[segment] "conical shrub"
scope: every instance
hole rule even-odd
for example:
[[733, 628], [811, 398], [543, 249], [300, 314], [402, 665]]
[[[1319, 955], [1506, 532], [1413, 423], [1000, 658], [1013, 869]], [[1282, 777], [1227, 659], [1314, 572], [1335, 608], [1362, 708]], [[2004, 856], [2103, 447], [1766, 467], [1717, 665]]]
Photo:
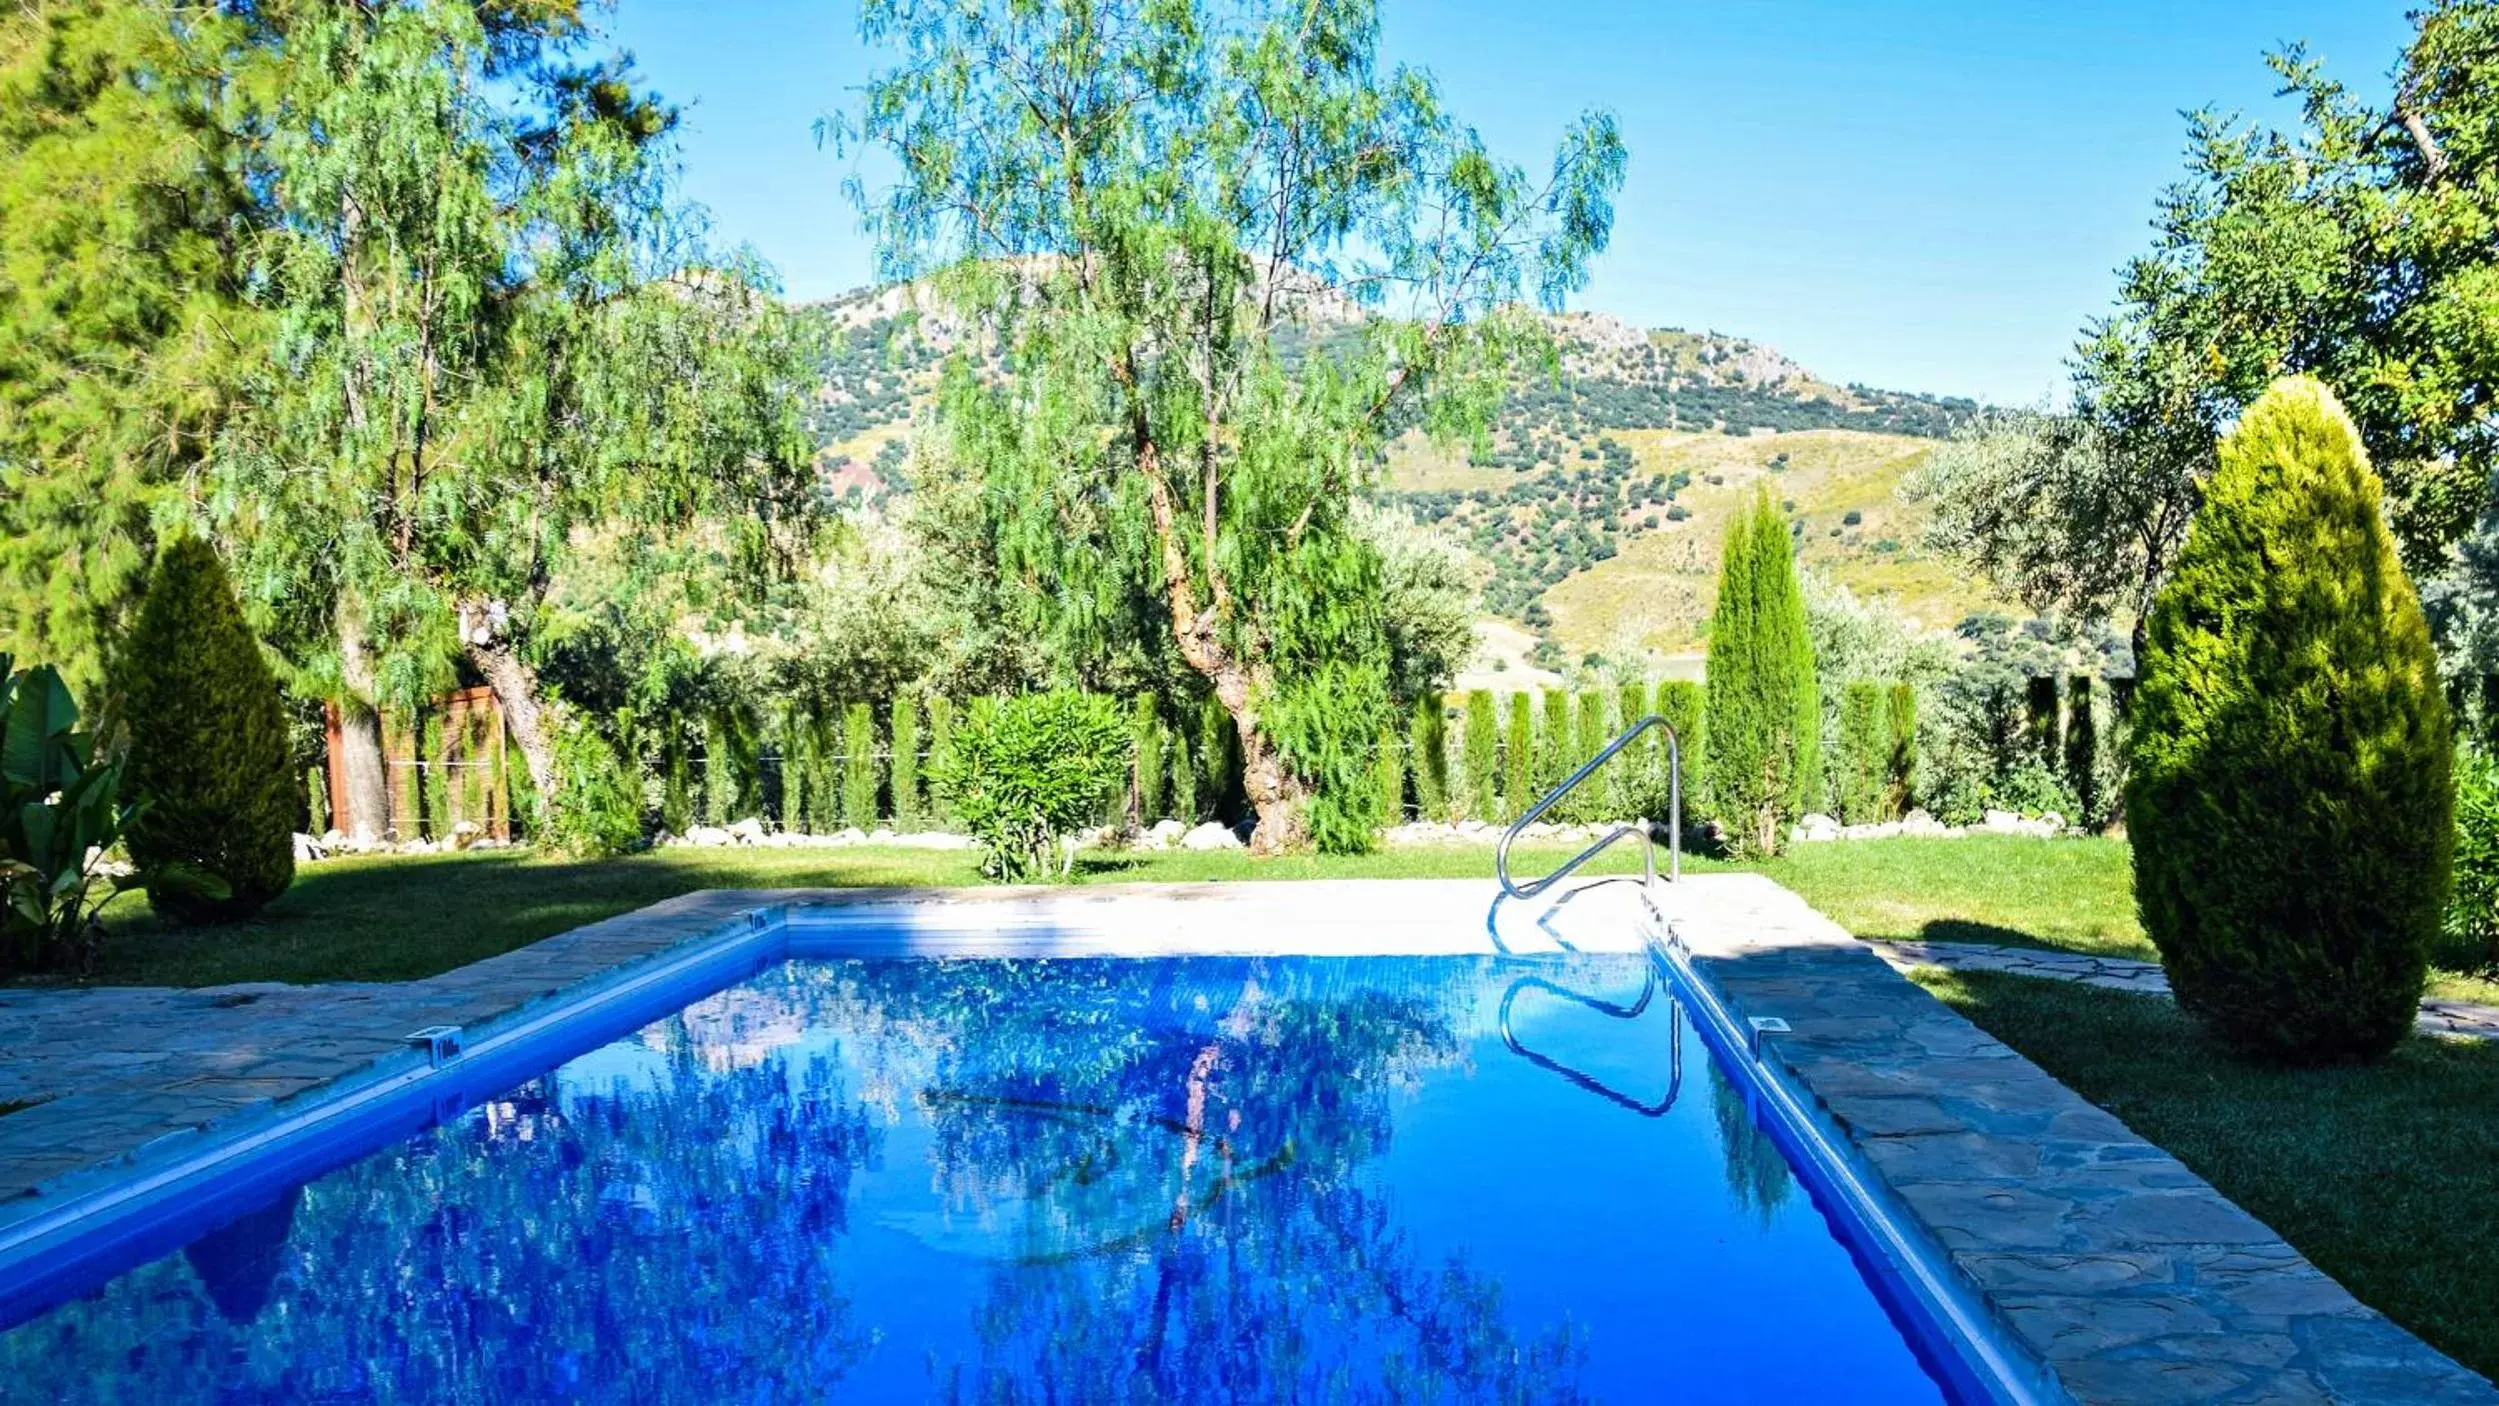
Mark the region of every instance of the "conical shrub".
[[1736, 513], [1727, 530], [1706, 666], [1707, 777], [1710, 802], [1731, 845], [1740, 852], [1774, 853], [1787, 825], [1819, 797], [1821, 710], [1811, 642], [1786, 519], [1763, 489], [1749, 510]]
[[2381, 512], [2381, 488], [2351, 423], [2324, 385], [2305, 377], [2280, 381], [2249, 409], [2223, 448], [2186, 545], [2149, 618], [2130, 720], [2132, 763], [2124, 795], [2140, 911], [2180, 1004], [2238, 1049], [2295, 1063], [2381, 1056], [2411, 1031], [2448, 885], [2452, 842], [2451, 725], [2428, 632]]
[[279, 689], [214, 548], [202, 538], [183, 536], [166, 545], [155, 564], [138, 619], [118, 652], [117, 689], [129, 754], [126, 793], [147, 806], [127, 835], [131, 856], [143, 872], [208, 873], [223, 881], [226, 896], [218, 899], [194, 881], [150, 886], [151, 906], [179, 922], [219, 922], [246, 918], [288, 888], [294, 875], [293, 830], [299, 798]]

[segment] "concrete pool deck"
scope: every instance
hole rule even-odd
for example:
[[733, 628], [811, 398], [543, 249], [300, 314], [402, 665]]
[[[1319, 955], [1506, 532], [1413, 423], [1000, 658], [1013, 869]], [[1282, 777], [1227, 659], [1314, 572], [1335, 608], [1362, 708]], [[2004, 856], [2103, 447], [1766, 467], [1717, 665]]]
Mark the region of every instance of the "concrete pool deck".
[[[2074, 1398], [2091, 1401], [2499, 1402], [2499, 1391], [2367, 1308], [2187, 1169], [1943, 1006], [1793, 894], [1754, 874], [1691, 875], [1667, 894], [1668, 917], [1735, 1014], [1785, 1020], [1764, 1055], [1982, 1301], [1997, 1327]], [[1636, 890], [1622, 881], [1595, 881], [1544, 905], [1494, 904], [1485, 882], [1381, 880], [1008, 890], [717, 891], [683, 896], [427, 980], [385, 985], [0, 990], [0, 1103], [41, 1100], [0, 1120], [0, 1235], [79, 1194], [413, 1056], [403, 1037], [431, 1024], [491, 1031], [580, 991], [784, 912], [894, 933], [889, 950], [911, 951], [913, 932], [995, 932], [1016, 951], [1146, 955], [1185, 931], [1189, 951], [1426, 954], [1638, 949]]]

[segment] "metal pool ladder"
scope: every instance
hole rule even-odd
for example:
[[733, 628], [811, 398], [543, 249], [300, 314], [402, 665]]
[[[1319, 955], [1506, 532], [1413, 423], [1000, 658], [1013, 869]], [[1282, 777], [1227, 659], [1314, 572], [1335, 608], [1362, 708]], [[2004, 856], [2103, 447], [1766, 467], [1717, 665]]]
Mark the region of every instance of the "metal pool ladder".
[[1639, 736], [1653, 727], [1665, 730], [1669, 773], [1669, 813], [1666, 824], [1670, 854], [1669, 882], [1680, 880], [1681, 830], [1680, 745], [1676, 730], [1664, 716], [1650, 713], [1629, 726], [1510, 825], [1503, 834], [1496, 849], [1496, 870], [1503, 893], [1516, 900], [1534, 898], [1617, 842], [1633, 834], [1643, 838], [1644, 892], [1653, 893], [1657, 879], [1654, 858], [1655, 824], [1645, 819], [1619, 824], [1549, 874], [1523, 882], [1515, 880], [1509, 870], [1509, 849], [1524, 828], [1537, 821], [1574, 789]]

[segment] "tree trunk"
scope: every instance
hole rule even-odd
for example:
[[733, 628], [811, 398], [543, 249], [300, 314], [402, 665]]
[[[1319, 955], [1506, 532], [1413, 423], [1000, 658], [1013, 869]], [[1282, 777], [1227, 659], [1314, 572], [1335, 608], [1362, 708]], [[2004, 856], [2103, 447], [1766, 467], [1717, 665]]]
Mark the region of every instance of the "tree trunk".
[[354, 842], [373, 843], [384, 839], [389, 813], [389, 789], [378, 714], [371, 702], [374, 686], [371, 660], [357, 622], [343, 613], [339, 625], [341, 675], [346, 687], [337, 702], [339, 717], [341, 788], [347, 812], [342, 828]]
[[[1179, 533], [1178, 512], [1155, 444], [1140, 432], [1136, 451], [1147, 489], [1148, 505], [1161, 552], [1166, 596], [1176, 644], [1184, 660], [1211, 685], [1214, 696], [1233, 721], [1242, 748], [1244, 788], [1258, 819], [1248, 847], [1252, 857], [1269, 857], [1297, 849], [1307, 840], [1306, 785], [1292, 770], [1259, 719], [1255, 701], [1260, 691], [1253, 668], [1221, 639], [1219, 615], [1227, 602], [1227, 591], [1215, 565], [1211, 536], [1206, 549], [1214, 600], [1207, 610], [1198, 608], [1194, 580]], [[1211, 534], [1213, 506], [1210, 498], [1208, 528]]]
[[510, 738], [520, 749], [533, 786], [542, 808], [553, 804], [561, 783], [553, 755], [554, 725], [553, 708], [542, 699], [536, 673], [520, 656], [513, 638], [496, 626], [497, 609], [483, 602], [470, 602], [460, 606], [460, 634], [466, 657], [485, 679], [500, 708]]

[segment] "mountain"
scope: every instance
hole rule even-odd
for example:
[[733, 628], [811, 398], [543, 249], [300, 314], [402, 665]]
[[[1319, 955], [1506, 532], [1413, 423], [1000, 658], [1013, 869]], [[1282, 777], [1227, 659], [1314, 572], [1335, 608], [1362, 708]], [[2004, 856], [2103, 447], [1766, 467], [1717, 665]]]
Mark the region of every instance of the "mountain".
[[[1468, 546], [1483, 577], [1482, 658], [1462, 683], [1521, 685], [1595, 655], [1669, 661], [1697, 654], [1711, 603], [1725, 515], [1765, 480], [1795, 521], [1801, 559], [1864, 596], [1887, 598], [1922, 623], [1941, 628], [1995, 602], [1962, 572], [1921, 545], [1927, 515], [1895, 490], [1976, 405], [1968, 401], [1829, 383], [1763, 343], [1721, 333], [1639, 329], [1599, 312], [1551, 318], [1558, 363], [1551, 372], [1519, 377], [1486, 444], [1452, 450], [1409, 432], [1391, 445], [1384, 496]], [[957, 329], [914, 290], [898, 285], [809, 305], [834, 334], [811, 418], [827, 480], [837, 494], [865, 503], [900, 489], [909, 423]]]

